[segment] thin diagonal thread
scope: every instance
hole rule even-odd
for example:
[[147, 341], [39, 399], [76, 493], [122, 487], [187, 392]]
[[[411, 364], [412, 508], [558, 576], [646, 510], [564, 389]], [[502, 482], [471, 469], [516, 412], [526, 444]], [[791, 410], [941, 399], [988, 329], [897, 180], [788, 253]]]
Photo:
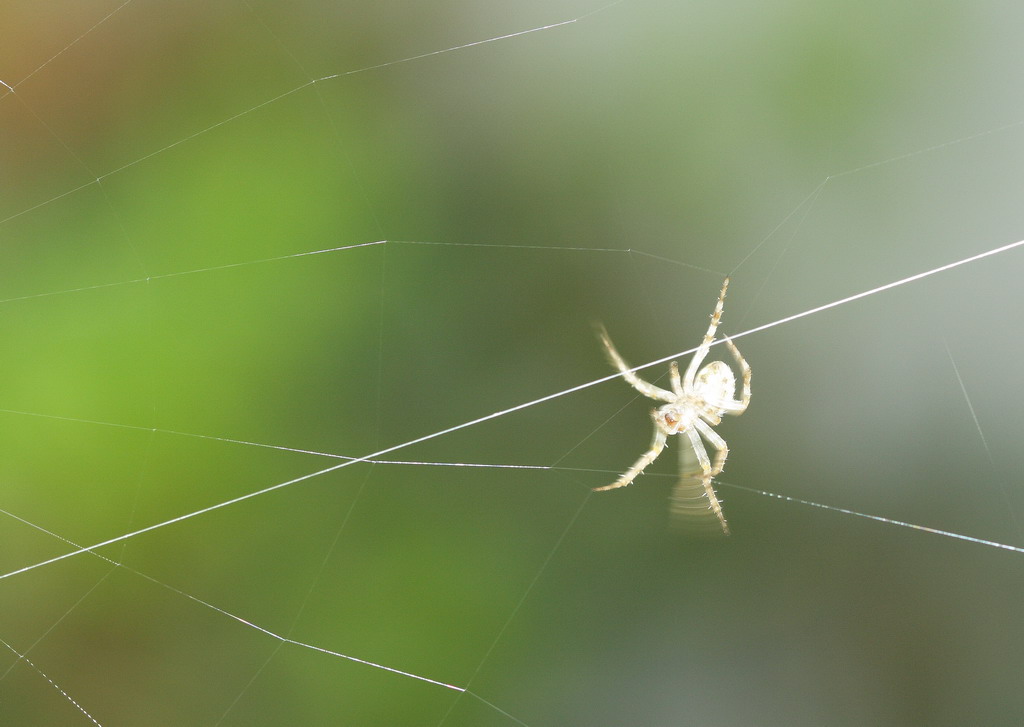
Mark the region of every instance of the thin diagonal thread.
[[[57, 562], [81, 553], [115, 543], [259, 496], [301, 482], [420, 443], [444, 436], [453, 432], [580, 391], [619, 377], [620, 373], [615, 373], [529, 401], [394, 445], [390, 447], [310, 473], [130, 532], [30, 565], [0, 575], [0, 580]], [[759, 332], [934, 275], [966, 264], [1009, 251], [1024, 245], [1024, 239], [879, 286], [736, 334], [731, 338], [736, 339]], [[692, 353], [697, 348], [692, 348], [630, 369], [639, 370]]]

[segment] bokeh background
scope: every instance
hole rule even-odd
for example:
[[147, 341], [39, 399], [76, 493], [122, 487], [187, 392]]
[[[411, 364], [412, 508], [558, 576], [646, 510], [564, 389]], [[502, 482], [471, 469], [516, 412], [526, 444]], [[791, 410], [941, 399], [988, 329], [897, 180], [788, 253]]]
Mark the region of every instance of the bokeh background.
[[[26, 566], [270, 487], [358, 457], [589, 382], [610, 373], [591, 326], [601, 320], [629, 362], [648, 362], [697, 345], [725, 273], [733, 274], [722, 330], [734, 334], [1024, 238], [1024, 97], [1020, 93], [1022, 6], [1007, 2], [591, 2], [343, 2], [8, 0], [0, 11], [0, 81], [15, 91], [0, 98], [0, 603], [0, 723], [14, 725], [85, 725], [120, 725], [797, 725], [1020, 724], [1023, 714], [1022, 554], [767, 496], [766, 492], [1023, 547], [1020, 250], [1014, 250], [736, 340], [755, 372], [750, 411], [718, 428], [733, 449], [718, 486], [734, 535], [697, 535], [670, 523], [668, 501], [677, 465], [671, 449], [630, 489], [595, 495], [649, 445], [648, 405], [621, 381], [608, 381], [389, 454], [405, 461], [549, 466], [546, 470], [359, 463], [23, 573]], [[469, 689], [466, 694], [282, 641], [236, 619], [291, 639]]]

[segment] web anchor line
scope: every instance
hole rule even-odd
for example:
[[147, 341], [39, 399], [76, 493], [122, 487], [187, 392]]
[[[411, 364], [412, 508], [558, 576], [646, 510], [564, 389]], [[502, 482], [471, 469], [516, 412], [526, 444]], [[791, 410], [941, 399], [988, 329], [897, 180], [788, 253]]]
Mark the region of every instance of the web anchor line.
[[858, 517], [933, 534], [952, 538], [987, 546], [1019, 553], [1024, 553], [1024, 548], [994, 541], [912, 523], [857, 511], [851, 509], [828, 505], [786, 495], [778, 494], [738, 485], [718, 482], [719, 484], [787, 502], [795, 503]]
[[[0, 225], [75, 193], [158, 155], [283, 99], [322, 82], [385, 68], [431, 57], [458, 51], [569, 25], [618, 4], [624, 0], [617, 0], [610, 4], [581, 16], [558, 22], [457, 45], [433, 51], [315, 78], [211, 125], [179, 139], [137, 159], [105, 173], [90, 181], [0, 220]], [[55, 58], [61, 54], [131, 1], [125, 2], [70, 45], [16, 84], [18, 86]], [[11, 95], [15, 93], [14, 87], [1, 80], [0, 82]]]
[[[113, 559], [88, 549], [83, 550], [117, 568], [123, 569], [192, 601], [285, 644], [289, 644], [343, 659], [459, 692], [466, 692], [465, 688], [336, 651], [283, 636], [186, 592]], [[43, 527], [0, 508], [0, 513], [73, 547], [80, 548], [76, 543]], [[26, 662], [38, 671], [37, 667], [23, 655], [1, 640], [0, 641]], [[78, 706], [64, 691], [50, 680], [53, 685]]]
[[4, 304], [40, 298], [146, 283], [159, 280], [244, 267], [248, 266], [281, 261], [386, 244], [386, 239], [367, 242], [350, 244], [265, 258], [223, 264], [188, 270], [156, 274], [128, 280], [96, 284], [74, 288], [35, 293], [0, 299], [0, 304]]
[[43, 671], [32, 661], [24, 654], [18, 651], [8, 643], [0, 638], [0, 643], [17, 656], [19, 660], [25, 663], [44, 679], [68, 701], [72, 705], [97, 727], [102, 727], [101, 723], [95, 718], [77, 701], [62, 687]]
[[[369, 461], [416, 444], [435, 439], [460, 430], [619, 378], [621, 374], [618, 372], [507, 408], [352, 459], [197, 510], [29, 565], [1, 574], [1, 580], [90, 551], [135, 537], [142, 534], [210, 512], [359, 463]], [[970, 263], [1024, 246], [1024, 240], [1020, 240], [870, 289], [733, 335], [734, 340], [818, 313]], [[695, 347], [631, 368], [633, 372], [691, 354], [696, 351]]]

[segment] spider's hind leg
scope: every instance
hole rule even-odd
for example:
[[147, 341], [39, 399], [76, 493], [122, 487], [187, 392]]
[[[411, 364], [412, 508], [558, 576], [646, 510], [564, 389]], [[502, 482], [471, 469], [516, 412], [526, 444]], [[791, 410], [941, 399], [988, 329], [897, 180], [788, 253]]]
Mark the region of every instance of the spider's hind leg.
[[669, 498], [670, 513], [672, 525], [688, 536], [709, 534], [721, 532], [719, 523], [709, 512], [703, 472], [691, 443], [687, 439], [678, 446], [679, 477], [672, 489]]
[[[713, 511], [719, 520], [723, 531], [727, 536], [730, 532], [721, 505], [713, 486], [712, 481], [715, 476], [721, 473], [728, 453], [728, 447], [723, 439], [701, 420], [697, 420], [694, 428], [687, 430], [690, 441], [702, 469], [702, 483], [709, 502], [709, 509]], [[717, 451], [715, 462], [713, 467], [699, 435], [703, 434]]]
[[751, 368], [730, 338], [727, 336], [723, 336], [726, 345], [739, 365], [742, 373], [742, 389], [741, 398], [737, 401], [726, 402], [725, 411], [733, 415], [738, 415], [744, 412], [750, 403], [751, 395]]

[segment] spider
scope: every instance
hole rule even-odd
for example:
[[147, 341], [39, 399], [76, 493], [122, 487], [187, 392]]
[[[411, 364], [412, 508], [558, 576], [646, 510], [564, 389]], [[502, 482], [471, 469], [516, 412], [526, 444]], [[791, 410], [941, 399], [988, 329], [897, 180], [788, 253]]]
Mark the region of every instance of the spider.
[[[747, 409], [751, 396], [751, 369], [731, 340], [727, 336], [723, 339], [742, 371], [743, 387], [741, 398], [735, 399], [736, 377], [731, 368], [723, 361], [712, 361], [698, 371], [709, 351], [722, 315], [729, 277], [724, 282], [706, 334], [682, 377], [674, 360], [670, 368], [671, 392], [640, 379], [629, 367], [614, 347], [606, 330], [601, 326], [599, 335], [611, 362], [630, 385], [643, 395], [666, 403], [651, 411], [655, 427], [651, 447], [635, 463], [612, 484], [594, 489], [601, 491], [627, 486], [660, 455], [670, 434], [685, 434], [701, 467], [700, 478], [711, 510], [717, 515], [725, 534], [730, 534], [720, 503], [712, 485], [712, 479], [722, 472], [729, 450], [725, 440], [711, 428], [720, 424], [722, 414], [740, 415]], [[717, 452], [713, 465], [702, 441], [701, 435]]]

